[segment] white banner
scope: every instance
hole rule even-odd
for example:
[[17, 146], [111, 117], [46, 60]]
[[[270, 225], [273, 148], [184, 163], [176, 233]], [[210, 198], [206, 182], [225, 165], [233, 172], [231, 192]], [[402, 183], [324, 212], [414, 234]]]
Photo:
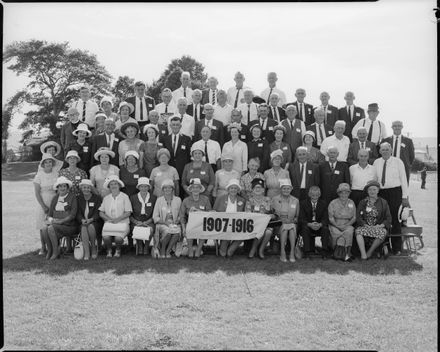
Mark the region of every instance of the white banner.
[[235, 213], [217, 212], [190, 212], [186, 230], [186, 235], [188, 239], [207, 239], [230, 240], [246, 240], [254, 238], [261, 238], [270, 220], [270, 215], [255, 213], [251, 213], [239, 212]]

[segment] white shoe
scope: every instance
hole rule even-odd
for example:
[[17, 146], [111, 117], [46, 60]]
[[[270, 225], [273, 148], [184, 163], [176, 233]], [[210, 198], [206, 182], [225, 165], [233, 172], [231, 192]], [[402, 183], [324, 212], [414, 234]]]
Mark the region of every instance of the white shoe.
[[109, 251], [108, 250], [106, 258], [107, 257], [108, 258], [112, 258], [112, 253], [113, 252]]
[[116, 258], [120, 258], [121, 254], [121, 251], [120, 250], [116, 250], [114, 257]]

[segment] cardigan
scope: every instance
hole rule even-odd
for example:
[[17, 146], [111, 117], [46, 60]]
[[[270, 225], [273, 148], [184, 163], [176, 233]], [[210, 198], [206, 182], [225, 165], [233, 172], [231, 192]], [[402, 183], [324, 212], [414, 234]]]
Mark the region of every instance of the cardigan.
[[[228, 194], [224, 195], [222, 195], [216, 198], [216, 200], [213, 209], [214, 210], [218, 212], [225, 212], [227, 207], [228, 201]], [[236, 201], [237, 203], [237, 212], [244, 212], [245, 208], [245, 199], [237, 195]]]
[[78, 204], [74, 192], [69, 191], [64, 200], [64, 211], [59, 211], [55, 210], [55, 208], [59, 198], [58, 192], [53, 198], [50, 205], [48, 213], [48, 217], [52, 217], [56, 219], [60, 219], [64, 220], [63, 225], [70, 226], [76, 226], [76, 216]]
[[85, 219], [85, 216], [86, 202], [88, 202], [89, 210], [89, 212], [87, 218], [89, 219], [93, 219], [95, 222], [100, 220], [99, 212], [99, 208], [102, 202], [102, 198], [98, 195], [92, 193], [92, 194], [91, 198], [87, 201], [85, 199], [83, 194], [82, 194], [77, 197], [78, 207], [76, 215], [77, 222], [81, 224], [81, 220]]
[[[156, 201], [153, 212], [153, 220], [156, 225], [160, 221], [165, 222], [167, 215], [167, 202], [164, 196], [160, 196]], [[180, 222], [179, 216], [179, 212], [182, 201], [179, 197], [173, 195], [171, 203], [171, 209], [173, 217], [176, 223]]]
[[153, 195], [150, 194], [149, 199], [145, 206], [145, 214], [141, 214], [142, 205], [138, 197], [139, 193], [130, 196], [130, 200], [132, 205], [133, 213], [132, 211], [132, 216], [135, 220], [140, 221], [146, 221], [152, 217], [154, 208], [156, 201], [157, 198]]
[[[374, 205], [377, 209], [378, 213], [377, 224], [384, 224], [386, 229], [390, 230], [392, 220], [390, 210], [388, 204], [386, 200], [380, 197], [379, 196]], [[366, 209], [368, 200], [368, 196], [360, 201], [358, 205], [357, 210], [356, 222], [358, 226], [365, 226], [366, 224], [364, 219], [366, 216]]]

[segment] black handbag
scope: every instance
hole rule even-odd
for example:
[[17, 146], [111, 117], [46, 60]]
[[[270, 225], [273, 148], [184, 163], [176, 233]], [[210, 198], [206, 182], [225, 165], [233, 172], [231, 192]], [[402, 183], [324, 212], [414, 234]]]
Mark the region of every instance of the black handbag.
[[[333, 254], [333, 259], [345, 261], [346, 260], [347, 252], [346, 245], [345, 247], [346, 242], [345, 238], [343, 236], [339, 236], [336, 240], [336, 245]], [[339, 246], [338, 241], [341, 237], [344, 241], [344, 245], [340, 245]]]

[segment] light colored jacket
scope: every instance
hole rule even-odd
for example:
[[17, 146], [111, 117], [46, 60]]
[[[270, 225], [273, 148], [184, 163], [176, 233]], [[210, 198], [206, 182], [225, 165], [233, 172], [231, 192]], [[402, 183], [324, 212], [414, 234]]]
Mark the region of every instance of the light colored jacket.
[[[163, 221], [162, 222], [166, 220], [167, 212], [167, 203], [163, 195], [157, 199], [154, 209], [153, 214], [153, 220], [156, 225], [159, 221]], [[182, 201], [180, 197], [175, 196], [174, 195], [171, 204], [171, 209], [173, 216], [174, 219], [179, 219], [179, 212]]]

